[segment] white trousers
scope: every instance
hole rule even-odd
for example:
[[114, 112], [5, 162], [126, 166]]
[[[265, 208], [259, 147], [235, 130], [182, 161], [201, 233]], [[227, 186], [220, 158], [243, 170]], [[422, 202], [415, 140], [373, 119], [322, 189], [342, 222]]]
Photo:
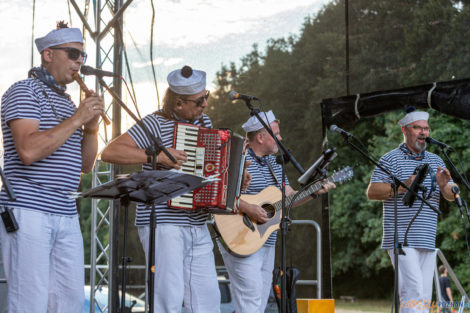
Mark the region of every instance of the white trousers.
[[[406, 255], [399, 255], [399, 278], [398, 276], [399, 284], [400, 308], [400, 313], [425, 313], [430, 311], [424, 308], [425, 301], [431, 301], [432, 297], [433, 281], [434, 270], [436, 265], [436, 250], [419, 249], [403, 247]], [[393, 249], [389, 249], [388, 252], [394, 266], [394, 254]]]
[[[7, 298], [8, 300], [7, 294], [8, 290], [7, 285], [6, 283], [1, 283], [0, 281], [0, 313], [7, 313]], [[4, 267], [3, 264], [1, 248], [1, 239], [0, 242], [0, 279], [5, 279]]]
[[7, 233], [2, 222], [0, 222], [0, 234], [5, 272], [8, 283], [8, 313], [81, 313], [84, 302], [84, 267], [83, 242], [79, 224], [78, 216], [65, 216], [43, 213], [31, 210], [15, 209], [14, 214], [20, 228], [15, 232]]
[[[169, 224], [158, 224], [155, 233], [155, 265], [154, 302], [155, 312], [174, 313], [180, 313], [184, 302], [186, 313], [220, 313], [220, 294], [214, 260], [212, 239], [206, 225], [202, 226], [177, 226]], [[139, 236], [148, 260], [149, 226], [138, 227]]]
[[231, 286], [232, 296], [234, 303], [236, 313], [264, 313], [272, 286], [275, 250], [275, 246], [270, 247], [264, 246], [254, 253], [244, 258], [234, 256], [227, 252], [225, 248], [218, 242], [219, 248], [228, 272]]

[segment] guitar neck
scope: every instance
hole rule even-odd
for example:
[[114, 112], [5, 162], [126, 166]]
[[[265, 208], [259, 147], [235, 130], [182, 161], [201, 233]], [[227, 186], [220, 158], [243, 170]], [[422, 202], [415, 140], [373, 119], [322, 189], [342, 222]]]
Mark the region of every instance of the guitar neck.
[[[324, 181], [320, 181], [310, 186], [305, 190], [292, 195], [286, 198], [286, 203], [290, 203], [294, 197], [295, 196], [297, 201], [295, 202], [300, 201], [321, 189], [323, 185], [325, 183]], [[275, 203], [273, 205], [277, 211], [282, 209], [282, 200]], [[326, 179], [326, 182], [330, 182], [334, 182], [334, 180], [332, 176], [331, 176]]]

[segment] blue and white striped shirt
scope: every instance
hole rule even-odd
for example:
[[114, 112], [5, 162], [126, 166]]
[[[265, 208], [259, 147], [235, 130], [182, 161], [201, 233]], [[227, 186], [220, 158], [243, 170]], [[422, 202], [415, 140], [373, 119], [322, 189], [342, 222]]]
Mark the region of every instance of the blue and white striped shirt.
[[[156, 220], [157, 224], [172, 224], [180, 226], [199, 226], [204, 225], [209, 213], [200, 211], [170, 208], [165, 201], [165, 203], [156, 204], [155, 209]], [[157, 114], [149, 114], [142, 120], [151, 134], [161, 139], [163, 146], [168, 147], [173, 147], [175, 121], [169, 120]], [[151, 142], [141, 127], [137, 123], [127, 131], [131, 137], [140, 149], [145, 149], [151, 145]], [[141, 226], [149, 224], [151, 208], [142, 204], [138, 204], [136, 218], [136, 226]], [[212, 128], [212, 124], [208, 116], [204, 114], [201, 123], [200, 119], [196, 120], [192, 124], [199, 126], [203, 126], [207, 128]], [[142, 170], [152, 170], [151, 164], [145, 163]], [[181, 121], [187, 123], [192, 123], [188, 121]]]
[[18, 199], [11, 203], [3, 187], [0, 196], [0, 204], [22, 209], [30, 209], [45, 212], [64, 215], [73, 215], [77, 214], [75, 199], [70, 197], [70, 192], [76, 191], [80, 180], [82, 160], [81, 155], [81, 143], [83, 135], [81, 128], [77, 129], [69, 139], [52, 154], [46, 158], [29, 165], [23, 164], [16, 150], [11, 131], [8, 122], [17, 119], [29, 119], [39, 121], [39, 131], [44, 131], [55, 127], [64, 120], [72, 116], [77, 109], [71, 100], [58, 94], [46, 85], [35, 79], [30, 78], [13, 84], [2, 97], [1, 113], [4, 153], [4, 171]]
[[[425, 150], [423, 160], [417, 160], [409, 156], [399, 147], [384, 155], [380, 160], [379, 164], [388, 170], [401, 181], [406, 181], [413, 173], [416, 167], [421, 164], [426, 163], [430, 164], [430, 170], [423, 183], [427, 190], [426, 196], [429, 196], [428, 202], [436, 208], [439, 208], [440, 192], [439, 186], [435, 183], [435, 190], [429, 195], [432, 185], [432, 180], [439, 166], [445, 167], [443, 160], [438, 156]], [[409, 247], [413, 248], [434, 249], [435, 245], [437, 222], [437, 214], [425, 204], [423, 208], [409, 230], [407, 238]], [[383, 228], [382, 249], [392, 249], [394, 241], [394, 199], [393, 197], [383, 201]], [[422, 201], [416, 200], [411, 208], [404, 205], [402, 199], [404, 194], [398, 196], [398, 235], [400, 243], [404, 243], [404, 236], [409, 223], [421, 205]], [[371, 178], [371, 183], [392, 183], [390, 177], [379, 168], [375, 168]]]
[[[273, 155], [266, 156], [261, 158], [254, 158], [250, 152], [247, 155], [246, 161], [252, 161], [250, 165], [247, 170], [252, 176], [252, 180], [245, 194], [257, 194], [266, 188], [270, 186], [275, 186], [281, 188], [280, 184], [282, 183], [282, 169], [281, 165], [277, 164], [276, 159]], [[277, 232], [273, 232], [267, 240], [264, 246], [274, 246], [276, 243]], [[271, 172], [266, 162], [267, 162], [271, 165], [275, 175], [276, 175], [277, 181], [276, 181]], [[286, 176], [286, 185], [290, 185], [289, 184], [288, 180]]]

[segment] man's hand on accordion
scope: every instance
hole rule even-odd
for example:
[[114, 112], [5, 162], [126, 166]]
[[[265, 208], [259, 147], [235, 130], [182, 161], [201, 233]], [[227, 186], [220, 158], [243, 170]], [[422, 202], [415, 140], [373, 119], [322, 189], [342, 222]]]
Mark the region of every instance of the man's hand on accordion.
[[182, 163], [187, 161], [187, 156], [186, 152], [181, 150], [177, 150], [173, 148], [167, 148], [167, 149], [174, 157], [177, 161], [177, 163], [173, 163], [162, 150], [158, 155], [157, 163], [162, 164], [176, 169], [180, 169]]

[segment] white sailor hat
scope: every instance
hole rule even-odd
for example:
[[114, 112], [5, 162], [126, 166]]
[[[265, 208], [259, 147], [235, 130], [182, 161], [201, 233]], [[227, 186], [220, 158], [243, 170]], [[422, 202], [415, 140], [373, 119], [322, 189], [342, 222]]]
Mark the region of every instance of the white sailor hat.
[[39, 53], [42, 53], [44, 49], [51, 47], [60, 45], [66, 43], [74, 42], [83, 43], [83, 37], [80, 29], [76, 28], [61, 28], [59, 29], [53, 30], [46, 35], [46, 36], [35, 39], [35, 43]]
[[175, 70], [169, 73], [167, 77], [168, 84], [170, 89], [174, 92], [181, 95], [193, 95], [198, 93], [202, 91], [206, 88], [206, 72], [198, 70], [194, 70], [189, 66], [185, 65], [182, 69]]
[[428, 121], [429, 117], [429, 113], [421, 111], [412, 111], [408, 113], [401, 119], [400, 119], [398, 123], [402, 126], [404, 126], [409, 125], [409, 124], [419, 120], [423, 120]]
[[[259, 130], [263, 128], [263, 126], [256, 116], [252, 115], [242, 126], [242, 127], [247, 133], [249, 132], [253, 132]], [[271, 109], [270, 111], [266, 112], [259, 112], [259, 115], [264, 122], [268, 125], [274, 121], [276, 121], [276, 118], [273, 113]]]

